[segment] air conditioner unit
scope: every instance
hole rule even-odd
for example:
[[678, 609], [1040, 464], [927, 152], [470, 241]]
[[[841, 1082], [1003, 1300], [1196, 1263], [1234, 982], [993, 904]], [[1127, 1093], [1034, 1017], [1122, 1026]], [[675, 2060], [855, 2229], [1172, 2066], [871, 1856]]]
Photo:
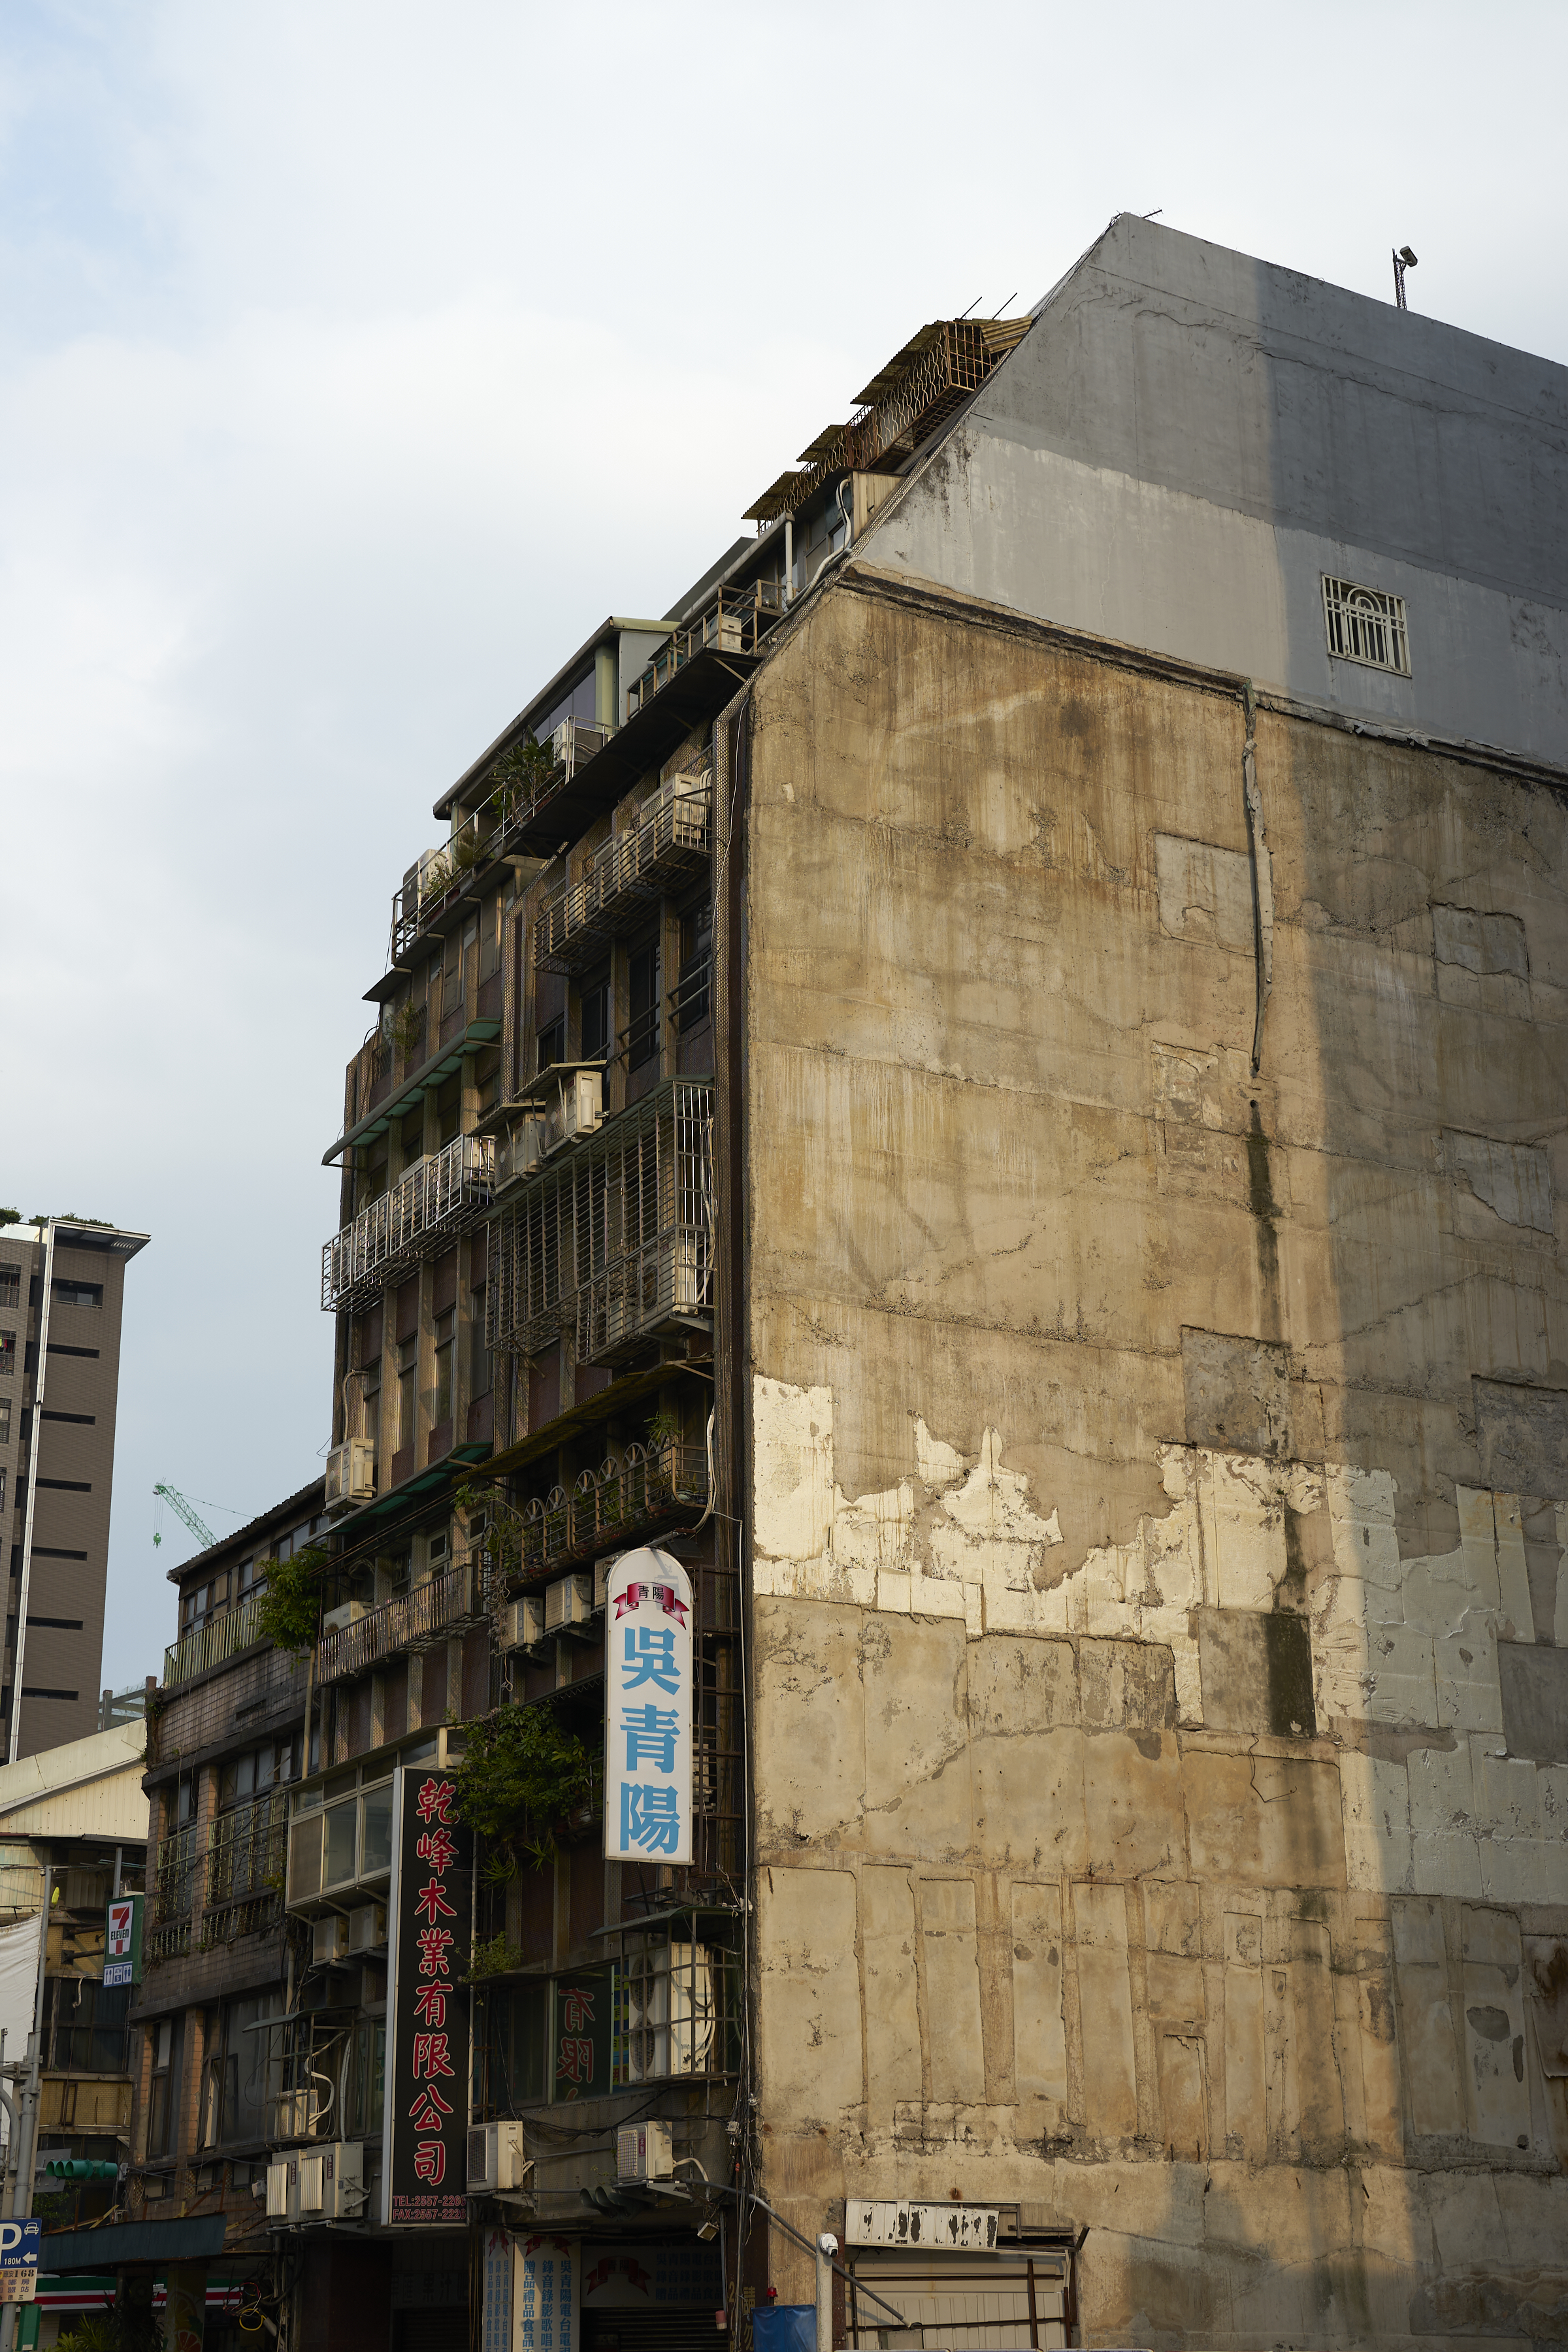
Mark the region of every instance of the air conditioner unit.
[[601, 1559], [594, 1567], [594, 1608], [595, 1614], [607, 1609], [608, 1580], [625, 1554], [616, 1553]]
[[266, 2210], [268, 2221], [288, 2221], [295, 2218], [298, 2209], [298, 2158], [288, 2158], [268, 2164], [266, 2178]]
[[526, 1114], [515, 1121], [497, 1139], [495, 1181], [498, 1187], [513, 1178], [525, 1176], [540, 1165], [549, 1148], [545, 1119], [539, 1115]]
[[363, 2206], [363, 2148], [359, 2142], [336, 2142], [298, 2159], [298, 2217], [338, 2221], [359, 2218]]
[[586, 1573], [574, 1573], [558, 1580], [548, 1587], [544, 1598], [544, 1621], [547, 1633], [571, 1625], [585, 1623], [593, 1613], [593, 1577]]
[[312, 1926], [312, 1963], [317, 1965], [328, 1964], [346, 1959], [349, 1950], [349, 1919], [338, 1914], [329, 1914], [315, 1920]]
[[668, 2122], [652, 2118], [617, 2129], [617, 2178], [622, 2180], [636, 2181], [668, 2179], [672, 2177], [673, 2162], [671, 2126]]
[[552, 1153], [568, 1142], [595, 1131], [603, 1121], [603, 1072], [595, 1068], [567, 1072], [555, 1082], [555, 1098], [546, 1111], [544, 1150]]
[[545, 1603], [542, 1596], [531, 1595], [522, 1597], [510, 1603], [505, 1610], [503, 1621], [502, 1647], [507, 1650], [528, 1649], [545, 1637]]
[[[347, 1951], [352, 1954], [373, 1951], [385, 1945], [387, 1940], [386, 1911], [383, 1905], [373, 1903], [357, 1906], [350, 1913], [347, 1922]], [[317, 1921], [318, 1929], [325, 1921]]]
[[671, 1308], [676, 1311], [700, 1309], [703, 1303], [703, 1276], [700, 1259], [698, 1236], [683, 1232], [674, 1236], [674, 1255], [672, 1272]]
[[319, 2111], [321, 2092], [313, 2088], [289, 2091], [280, 2095], [277, 2101], [275, 2136], [279, 2140], [307, 2139], [314, 2131]]
[[479, 2195], [522, 2189], [531, 2169], [531, 2161], [526, 2157], [522, 2124], [511, 2119], [472, 2126], [468, 2132], [468, 2194]]
[[328, 1508], [374, 1499], [375, 1492], [375, 1446], [371, 1439], [352, 1439], [330, 1451], [327, 1460], [324, 1499]]

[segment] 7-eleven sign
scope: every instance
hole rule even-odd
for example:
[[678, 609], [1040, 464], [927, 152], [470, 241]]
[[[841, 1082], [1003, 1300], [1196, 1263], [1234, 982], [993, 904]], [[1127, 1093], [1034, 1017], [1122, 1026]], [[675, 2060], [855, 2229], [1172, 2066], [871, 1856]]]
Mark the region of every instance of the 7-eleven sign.
[[108, 1905], [103, 1976], [104, 1986], [131, 1985], [142, 1981], [142, 1895], [131, 1895], [112, 1899]]

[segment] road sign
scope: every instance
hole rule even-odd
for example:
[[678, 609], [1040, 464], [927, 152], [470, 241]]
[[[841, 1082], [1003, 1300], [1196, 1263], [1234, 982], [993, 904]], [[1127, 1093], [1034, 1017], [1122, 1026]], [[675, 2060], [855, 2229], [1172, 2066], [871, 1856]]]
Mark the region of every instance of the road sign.
[[130, 1895], [113, 1899], [108, 1905], [104, 1963], [102, 1981], [106, 1987], [127, 1986], [142, 1981], [142, 1895]]
[[0, 2222], [0, 2301], [32, 2301], [36, 2295], [42, 2225], [39, 2220], [5, 2220]]

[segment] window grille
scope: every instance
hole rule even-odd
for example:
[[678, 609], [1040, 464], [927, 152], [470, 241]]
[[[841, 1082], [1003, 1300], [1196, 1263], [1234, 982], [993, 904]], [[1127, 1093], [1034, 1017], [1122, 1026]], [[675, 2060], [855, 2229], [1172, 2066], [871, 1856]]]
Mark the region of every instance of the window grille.
[[574, 1325], [582, 1360], [607, 1355], [671, 1316], [706, 1310], [711, 1298], [711, 1087], [706, 1081], [666, 1080], [640, 1104], [621, 1114], [540, 1174], [492, 1221], [486, 1301], [488, 1342], [493, 1349], [533, 1354]]
[[1324, 575], [1322, 583], [1328, 646], [1331, 656], [1408, 677], [1410, 668], [1405, 603], [1402, 597]]
[[686, 1912], [669, 1925], [624, 1931], [615, 1974], [612, 2078], [616, 2088], [674, 2078], [723, 2074], [734, 2067], [732, 2039], [738, 2009], [736, 1978], [738, 1956], [720, 1943], [695, 1941], [690, 1930], [717, 1923]]

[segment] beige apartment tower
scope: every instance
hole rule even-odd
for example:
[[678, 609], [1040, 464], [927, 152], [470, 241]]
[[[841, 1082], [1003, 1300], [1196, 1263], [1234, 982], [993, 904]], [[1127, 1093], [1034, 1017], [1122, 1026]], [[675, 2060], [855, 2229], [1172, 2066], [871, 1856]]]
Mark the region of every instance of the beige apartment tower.
[[0, 1228], [0, 1520], [5, 1530], [7, 1577], [3, 1679], [0, 1683], [0, 1749], [10, 1760], [85, 1737], [97, 1727], [125, 1265], [149, 1237], [89, 1221], [63, 1218]]

